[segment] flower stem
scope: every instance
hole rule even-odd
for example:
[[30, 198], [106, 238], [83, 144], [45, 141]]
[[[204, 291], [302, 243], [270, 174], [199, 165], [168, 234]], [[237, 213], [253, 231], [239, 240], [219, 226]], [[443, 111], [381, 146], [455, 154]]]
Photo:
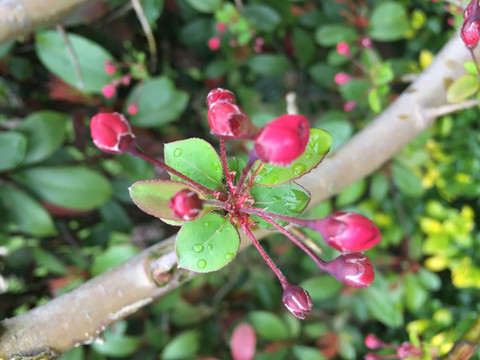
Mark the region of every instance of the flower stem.
[[263, 218], [265, 215], [265, 217], [274, 218], [298, 225], [303, 226], [307, 226], [308, 228], [311, 221], [312, 220], [300, 219], [284, 215], [272, 213], [266, 211], [258, 208], [252, 207], [244, 207], [243, 206], [242, 211], [248, 214], [251, 214], [256, 215]]
[[153, 164], [178, 177], [186, 182], [190, 185], [196, 188], [201, 191], [205, 194], [217, 198], [218, 196], [218, 191], [211, 190], [200, 184], [194, 180], [185, 175], [169, 166], [163, 162], [150, 156], [146, 154], [137, 147], [134, 146], [127, 150], [129, 154], [143, 159]]
[[234, 187], [232, 175], [229, 171], [226, 153], [225, 143], [225, 139], [220, 139], [220, 143], [221, 159], [223, 167], [223, 169], [227, 183], [228, 188], [231, 189]]
[[275, 274], [279, 280], [284, 290], [289, 283], [285, 276], [283, 275], [281, 271], [275, 264], [262, 247], [250, 229], [248, 223], [242, 226], [243, 232], [249, 237], [259, 253], [263, 257], [267, 264], [272, 270]]
[[302, 242], [283, 227], [267, 216], [258, 214], [259, 217], [266, 221], [273, 226], [289, 239], [303, 251], [312, 258], [312, 259], [320, 269], [326, 271], [327, 267], [327, 263], [320, 258], [309, 248]]
[[249, 155], [249, 157], [247, 163], [243, 169], [239, 180], [234, 192], [234, 195], [238, 194], [241, 190], [245, 181], [247, 175], [251, 169], [258, 157], [254, 150], [252, 150]]

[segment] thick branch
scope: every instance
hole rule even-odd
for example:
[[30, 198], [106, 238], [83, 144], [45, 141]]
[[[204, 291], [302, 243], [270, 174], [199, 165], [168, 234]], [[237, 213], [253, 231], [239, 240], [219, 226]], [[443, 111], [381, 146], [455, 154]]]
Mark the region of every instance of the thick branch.
[[32, 0], [13, 0], [9, 1], [0, 1], [0, 44], [33, 31], [43, 26], [53, 25], [60, 21], [77, 9], [80, 5], [85, 4], [90, 0]]
[[[170, 238], [148, 249], [126, 262], [92, 279], [76, 289], [20, 316], [0, 322], [0, 359], [7, 359], [17, 355], [35, 355], [62, 352], [78, 344], [92, 341], [105, 327], [177, 287], [193, 275], [177, 268], [174, 250], [174, 238]], [[312, 194], [311, 205], [315, 205], [375, 170], [389, 159], [420, 132], [430, 126], [434, 119], [428, 110], [446, 104], [446, 84], [464, 74], [462, 63], [471, 59], [458, 35], [442, 49], [428, 69], [384, 112], [340, 149], [325, 160], [320, 166], [300, 181]], [[254, 233], [259, 238], [263, 238], [266, 231]], [[242, 238], [242, 247], [249, 245], [248, 239]]]

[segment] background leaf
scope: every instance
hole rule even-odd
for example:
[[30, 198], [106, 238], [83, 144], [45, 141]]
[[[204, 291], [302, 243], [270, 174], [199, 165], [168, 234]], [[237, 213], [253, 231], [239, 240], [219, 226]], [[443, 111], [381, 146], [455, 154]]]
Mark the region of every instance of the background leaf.
[[407, 17], [404, 7], [400, 3], [394, 2], [383, 2], [375, 7], [371, 16], [368, 31], [372, 39], [379, 41], [392, 41], [401, 39], [405, 34], [409, 27], [409, 23]]
[[464, 101], [468, 98], [476, 93], [480, 87], [480, 83], [477, 75], [472, 75], [468, 74], [462, 76], [450, 85], [447, 91], [447, 101], [453, 103]]
[[23, 134], [12, 131], [6, 133], [0, 133], [0, 171], [10, 170], [14, 168], [21, 163], [24, 157], [27, 146], [27, 140]]

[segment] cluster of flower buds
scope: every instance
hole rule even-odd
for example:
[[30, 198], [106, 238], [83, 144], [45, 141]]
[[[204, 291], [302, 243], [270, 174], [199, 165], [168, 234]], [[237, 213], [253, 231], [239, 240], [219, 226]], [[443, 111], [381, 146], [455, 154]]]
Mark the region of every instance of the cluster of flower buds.
[[375, 360], [392, 359], [396, 358], [401, 359], [419, 359], [423, 358], [423, 353], [422, 349], [415, 346], [410, 342], [404, 342], [400, 345], [389, 344], [384, 342], [374, 334], [368, 334], [365, 339], [365, 346], [371, 350], [375, 350], [384, 348], [388, 348], [394, 350], [396, 354], [381, 355], [371, 352], [365, 355], [364, 360]]
[[471, 0], [464, 12], [464, 20], [463, 24], [461, 28], [460, 35], [465, 45], [468, 49], [473, 50], [477, 45], [480, 39], [480, 13], [479, 4], [478, 0]]

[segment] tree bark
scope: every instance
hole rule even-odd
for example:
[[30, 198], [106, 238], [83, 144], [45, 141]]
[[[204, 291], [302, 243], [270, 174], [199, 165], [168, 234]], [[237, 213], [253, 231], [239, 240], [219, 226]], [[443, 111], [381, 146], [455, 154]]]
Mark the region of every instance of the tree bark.
[[0, 44], [18, 37], [33, 31], [43, 26], [53, 25], [62, 20], [74, 11], [81, 5], [85, 4], [92, 0], [8, 0], [0, 0]]
[[[174, 236], [149, 248], [128, 261], [90, 280], [76, 289], [22, 315], [0, 322], [0, 360], [17, 356], [34, 357], [59, 354], [74, 346], [94, 340], [109, 324], [128, 315], [179, 286], [195, 275], [177, 268], [174, 247]], [[415, 136], [432, 124], [437, 113], [433, 109], [446, 104], [446, 86], [465, 73], [462, 64], [472, 58], [458, 36], [454, 36], [444, 47], [432, 63], [401, 96], [373, 121], [336, 152], [327, 157], [321, 165], [299, 181], [312, 195], [311, 207], [330, 197], [354, 182], [368, 175], [387, 161]], [[264, 237], [268, 232], [259, 230], [254, 234], [259, 238]], [[242, 247], [249, 246], [249, 241], [242, 237]]]

